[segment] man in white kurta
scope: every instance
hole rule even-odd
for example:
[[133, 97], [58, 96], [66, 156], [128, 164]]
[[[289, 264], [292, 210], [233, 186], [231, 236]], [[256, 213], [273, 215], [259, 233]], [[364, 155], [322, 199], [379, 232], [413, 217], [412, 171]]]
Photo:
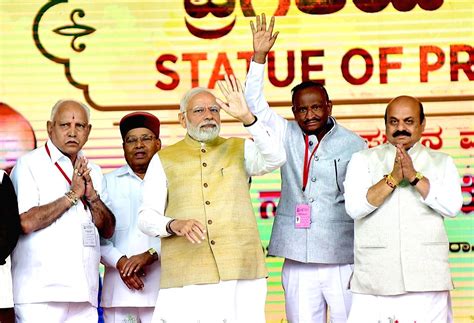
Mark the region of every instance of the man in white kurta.
[[455, 217], [462, 205], [459, 174], [451, 157], [423, 146], [419, 142], [426, 123], [422, 104], [414, 97], [402, 96], [394, 99], [388, 104], [385, 116], [387, 143], [371, 149], [354, 154], [348, 167], [345, 184], [347, 213], [355, 220], [355, 270], [350, 283], [353, 294], [353, 302], [349, 318], [351, 323], [394, 322], [452, 322], [452, 315], [449, 291], [453, 288], [448, 260], [449, 244], [443, 221], [445, 217]]
[[136, 322], [147, 323], [151, 321], [159, 290], [160, 276], [160, 264], [159, 260], [160, 238], [147, 236], [139, 230], [137, 224], [139, 207], [142, 201], [143, 181], [151, 159], [162, 146], [159, 137], [160, 123], [157, 117], [149, 113], [143, 112], [135, 112], [127, 115], [122, 118], [119, 125], [123, 141], [124, 156], [127, 164], [104, 176], [104, 186], [107, 191], [108, 197], [107, 205], [116, 216], [116, 231], [111, 239], [101, 239], [101, 251], [102, 261], [105, 266], [105, 272], [101, 303], [104, 310], [104, 319], [106, 323], [123, 322]]
[[52, 108], [51, 119], [47, 123], [49, 139], [45, 145], [21, 157], [12, 171], [11, 177], [17, 194], [22, 233], [12, 256], [13, 288], [16, 322], [96, 322], [100, 250], [99, 234], [107, 239], [114, 233], [115, 219], [102, 201], [106, 195], [102, 188], [102, 174], [100, 168], [84, 158], [81, 148], [87, 141], [90, 130], [88, 107], [78, 102], [67, 99], [58, 103]]
[[[145, 179], [144, 200], [140, 211], [139, 226], [146, 234], [162, 237], [162, 265], [161, 288], [152, 322], [248, 322], [265, 323], [266, 271], [264, 257], [248, 190], [248, 176], [267, 173], [281, 166], [285, 160], [285, 152], [272, 133], [250, 113], [244, 99], [242, 89], [231, 76], [231, 81], [227, 80], [227, 88], [221, 88], [229, 103], [225, 103], [216, 98], [209, 90], [201, 88], [191, 89], [181, 101], [180, 123], [188, 130], [185, 139], [160, 151], [160, 158], [156, 155], [152, 160]], [[235, 138], [224, 139], [218, 136], [220, 128], [220, 108], [242, 122], [254, 140]]]

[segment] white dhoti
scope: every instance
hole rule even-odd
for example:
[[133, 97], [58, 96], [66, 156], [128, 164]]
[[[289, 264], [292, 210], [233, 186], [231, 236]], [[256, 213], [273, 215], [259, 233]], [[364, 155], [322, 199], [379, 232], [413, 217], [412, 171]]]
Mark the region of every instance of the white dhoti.
[[191, 323], [197, 322], [202, 323], [265, 323], [265, 306], [267, 287], [265, 278], [252, 280], [240, 280], [222, 281], [216, 284], [191, 285], [178, 288], [173, 288], [161, 289], [159, 293], [152, 322], [160, 323], [164, 322], [169, 323], [180, 323], [184, 322]]
[[392, 296], [377, 296], [353, 293], [353, 301], [348, 323], [389, 323], [397, 321], [404, 323], [453, 323], [450, 295], [448, 291], [442, 291], [440, 292], [416, 292]]
[[97, 308], [86, 302], [47, 302], [43, 303], [15, 304], [16, 323], [36, 323], [40, 322], [57, 323], [75, 323], [98, 322], [98, 317]]
[[151, 323], [154, 310], [154, 307], [110, 307], [108, 308], [103, 308], [104, 318], [104, 323], [121, 323], [125, 322], [130, 323]]

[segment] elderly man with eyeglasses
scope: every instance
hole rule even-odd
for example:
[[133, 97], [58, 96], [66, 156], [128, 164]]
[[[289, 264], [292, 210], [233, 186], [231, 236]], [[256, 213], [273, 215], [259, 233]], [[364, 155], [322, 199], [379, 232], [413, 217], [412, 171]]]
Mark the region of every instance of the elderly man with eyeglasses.
[[112, 238], [108, 240], [102, 239], [101, 244], [102, 261], [105, 266], [105, 272], [101, 303], [104, 310], [104, 319], [106, 323], [121, 322], [137, 322], [150, 323], [159, 290], [160, 270], [159, 252], [160, 248], [160, 239], [143, 234], [137, 227], [138, 210], [142, 200], [143, 183], [151, 158], [161, 149], [160, 132], [160, 120], [152, 114], [145, 112], [134, 112], [123, 117], [119, 124], [125, 160], [127, 164], [104, 176], [104, 185], [109, 197], [107, 201], [108, 206], [116, 216], [116, 231]]
[[365, 148], [365, 143], [357, 134], [339, 125], [332, 116], [332, 103], [323, 85], [312, 81], [305, 81], [292, 88], [292, 110], [295, 121], [288, 121], [271, 110], [263, 94], [264, 72], [266, 58], [279, 33], [273, 33], [274, 19], [273, 17], [267, 30], [265, 15], [257, 16], [256, 26], [251, 22], [253, 38], [254, 54], [247, 77], [245, 94], [250, 110], [275, 131], [278, 138], [285, 147], [287, 155], [287, 162], [281, 169], [282, 188], [281, 195], [273, 227], [269, 248], [269, 255], [285, 258], [282, 270], [282, 282], [285, 293], [286, 316], [290, 322], [326, 322], [327, 306], [330, 308], [331, 322], [346, 322], [351, 304], [351, 294], [347, 287], [352, 272], [353, 257], [354, 222], [347, 214], [344, 208], [344, 182], [347, 165], [353, 153]]
[[[226, 78], [226, 84], [218, 83], [228, 103], [224, 103], [205, 88], [193, 88], [183, 98], [180, 105], [179, 121], [187, 131], [186, 138], [164, 149], [152, 159], [145, 182], [144, 198], [140, 213], [140, 228], [149, 235], [162, 237], [162, 263], [161, 286], [152, 322], [265, 322], [266, 272], [264, 255], [249, 192], [249, 177], [270, 172], [281, 166], [285, 161], [285, 153], [270, 130], [265, 128], [248, 109], [240, 84], [233, 76]], [[254, 140], [234, 138], [225, 139], [219, 136], [221, 122], [220, 115], [221, 108], [242, 123]]]

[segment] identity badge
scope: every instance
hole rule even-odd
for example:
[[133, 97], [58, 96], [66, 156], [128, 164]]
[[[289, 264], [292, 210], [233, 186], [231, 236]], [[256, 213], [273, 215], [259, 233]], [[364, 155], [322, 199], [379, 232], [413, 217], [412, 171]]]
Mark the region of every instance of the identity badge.
[[307, 204], [298, 204], [296, 205], [295, 216], [295, 228], [310, 228], [311, 224], [311, 210], [309, 205]]
[[82, 225], [82, 229], [83, 245], [86, 247], [94, 247], [96, 246], [96, 242], [95, 225], [91, 223], [83, 223]]

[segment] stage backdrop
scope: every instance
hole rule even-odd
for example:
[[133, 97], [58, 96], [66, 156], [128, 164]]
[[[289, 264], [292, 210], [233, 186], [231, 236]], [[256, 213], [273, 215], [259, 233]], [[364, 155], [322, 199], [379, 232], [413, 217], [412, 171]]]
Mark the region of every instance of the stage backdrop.
[[[402, 94], [417, 96], [424, 102], [427, 116], [427, 127], [422, 139], [423, 144], [453, 156], [461, 176], [464, 205], [457, 218], [445, 221], [450, 241], [450, 258], [455, 290], [452, 294], [455, 322], [473, 322], [474, 296], [473, 160], [474, 134], [473, 119], [474, 3], [470, 0], [258, 0], [168, 1], [96, 0], [14, 1], [0, 0], [0, 156], [0, 168], [10, 167], [25, 152], [43, 144], [47, 138], [45, 128], [51, 107], [58, 99], [72, 98], [87, 102], [92, 109], [92, 134], [85, 148], [87, 156], [108, 172], [124, 163], [117, 121], [129, 111], [146, 110], [156, 114], [162, 121], [162, 141], [165, 146], [180, 140], [186, 132], [177, 124], [178, 103], [182, 94], [192, 86], [214, 87], [226, 70], [244, 80], [252, 52], [252, 40], [249, 24], [259, 12], [276, 16], [276, 28], [280, 35], [268, 62], [265, 90], [271, 106], [285, 117], [292, 118], [290, 107], [290, 89], [303, 80], [311, 79], [324, 82], [334, 103], [333, 113], [339, 122], [364, 137], [372, 147], [385, 141], [383, 113], [389, 99]], [[253, 179], [251, 194], [264, 248], [268, 245], [280, 188], [279, 171]], [[280, 279], [282, 259], [267, 257], [270, 274], [268, 282], [267, 322], [284, 322], [284, 300]], [[223, 136], [247, 136], [243, 126], [224, 115]]]

